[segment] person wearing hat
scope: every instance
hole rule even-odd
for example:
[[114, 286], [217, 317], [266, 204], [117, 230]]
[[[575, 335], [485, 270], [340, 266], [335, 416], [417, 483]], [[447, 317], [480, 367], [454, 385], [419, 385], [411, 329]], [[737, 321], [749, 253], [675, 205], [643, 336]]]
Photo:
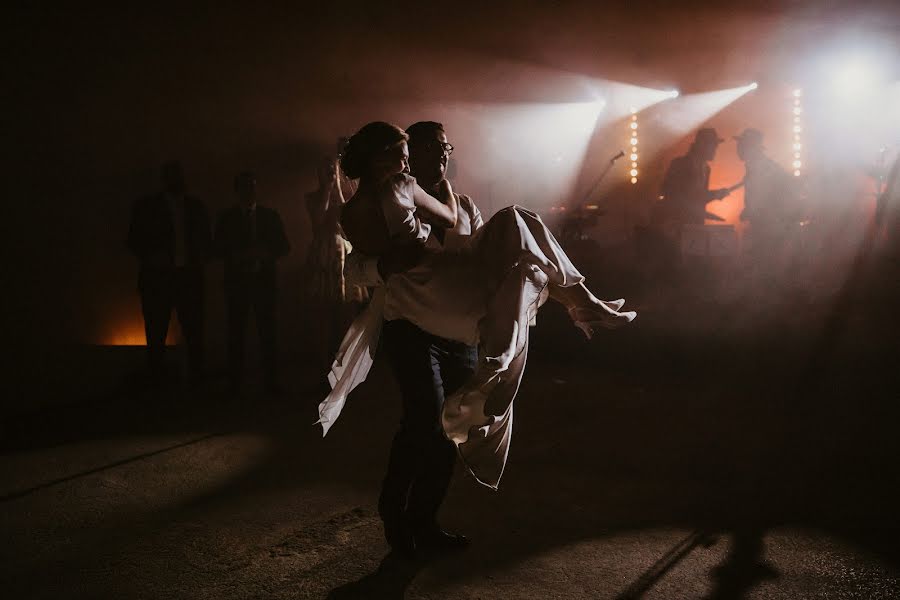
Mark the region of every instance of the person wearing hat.
[[737, 155], [745, 163], [744, 192], [744, 208], [740, 217], [742, 221], [748, 221], [754, 229], [768, 229], [785, 220], [791, 211], [790, 200], [793, 185], [790, 175], [774, 161], [765, 155], [762, 132], [753, 128], [749, 128], [733, 138], [737, 141]]
[[750, 223], [749, 238], [745, 238], [745, 248], [760, 276], [766, 280], [766, 287], [771, 290], [771, 284], [779, 285], [790, 262], [790, 242], [795, 232], [796, 224], [801, 220], [795, 180], [788, 172], [765, 154], [762, 131], [749, 128], [733, 138], [737, 141], [737, 155], [745, 163], [744, 192], [744, 208], [739, 219]]
[[718, 145], [724, 141], [713, 128], [700, 128], [687, 154], [673, 159], [666, 173], [662, 188], [662, 201], [661, 206], [665, 221], [678, 225], [694, 224], [702, 225], [707, 217], [706, 206], [709, 202], [723, 199], [731, 193], [727, 188], [709, 190], [710, 167], [708, 163], [714, 159]]

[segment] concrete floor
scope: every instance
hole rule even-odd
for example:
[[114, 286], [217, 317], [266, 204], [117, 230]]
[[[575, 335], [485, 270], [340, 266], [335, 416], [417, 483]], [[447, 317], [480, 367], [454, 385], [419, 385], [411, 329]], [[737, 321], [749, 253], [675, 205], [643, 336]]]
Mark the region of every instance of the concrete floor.
[[470, 534], [474, 544], [464, 553], [428, 562], [410, 563], [388, 557], [374, 505], [398, 411], [392, 379], [380, 364], [350, 401], [344, 415], [325, 440], [313, 424], [322, 389], [301, 367], [286, 375], [288, 393], [275, 403], [256, 396], [252, 387], [243, 402], [230, 402], [217, 381], [196, 394], [175, 387], [143, 392], [122, 376], [123, 363], [141, 364], [139, 355], [98, 360], [95, 366], [114, 365], [105, 393], [23, 414], [6, 427], [0, 466], [0, 588], [5, 598], [407, 598], [460, 599], [483, 598], [900, 598], [898, 456], [895, 356], [878, 343], [844, 344], [828, 357], [828, 369], [807, 373], [801, 369], [816, 347], [816, 335], [789, 335], [781, 325], [766, 330], [776, 337], [738, 337], [721, 314], [702, 334], [673, 331], [675, 320], [647, 317], [632, 329], [606, 333], [587, 345], [568, 330], [561, 315], [548, 308], [533, 335], [533, 354], [517, 404], [517, 422], [509, 466], [499, 492], [490, 492], [459, 472], [443, 511], [444, 526]]

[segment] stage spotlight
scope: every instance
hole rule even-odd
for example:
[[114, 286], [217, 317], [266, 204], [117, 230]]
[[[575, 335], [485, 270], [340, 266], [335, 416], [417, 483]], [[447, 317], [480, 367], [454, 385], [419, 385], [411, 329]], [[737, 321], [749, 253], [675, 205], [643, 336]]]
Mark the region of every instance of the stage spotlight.
[[598, 85], [598, 89], [602, 90], [609, 103], [607, 107], [606, 116], [611, 119], [616, 119], [633, 115], [659, 103], [665, 102], [679, 95], [678, 91], [671, 89], [657, 89], [635, 86], [618, 82], [606, 81]]
[[751, 91], [750, 87], [746, 84], [739, 87], [731, 88], [708, 92], [680, 95], [678, 102], [662, 105], [655, 116], [654, 131], [665, 130], [674, 138], [685, 135], [701, 126], [726, 107]]
[[754, 90], [758, 88], [758, 83], [756, 82], [752, 82], [752, 83], [748, 85], [749, 90]]

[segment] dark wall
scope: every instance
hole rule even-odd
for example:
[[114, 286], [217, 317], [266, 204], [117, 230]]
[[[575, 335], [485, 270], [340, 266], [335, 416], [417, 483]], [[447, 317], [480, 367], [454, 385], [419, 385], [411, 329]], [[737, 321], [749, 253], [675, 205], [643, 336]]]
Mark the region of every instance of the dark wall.
[[[609, 78], [652, 87], [678, 86], [687, 91], [730, 87], [757, 78], [761, 71], [782, 75], [797, 43], [814, 39], [822, 16], [805, 9], [686, 5], [600, 10], [591, 3], [497, 3], [486, 9], [467, 4], [421, 6], [410, 3], [293, 3], [287, 9], [159, 6], [99, 11], [37, 7], [9, 15], [6, 35], [8, 120], [4, 160], [12, 179], [6, 224], [8, 327], [20, 340], [105, 343], [117, 332], [139, 323], [134, 264], [123, 245], [132, 201], [157, 189], [157, 167], [165, 160], [178, 157], [186, 167], [191, 189], [215, 212], [232, 202], [231, 176], [246, 167], [258, 171], [262, 198], [282, 212], [295, 250], [283, 266], [286, 327], [296, 331], [302, 319], [299, 303], [300, 271], [310, 233], [301, 198], [315, 183], [313, 165], [324, 154], [334, 152], [335, 139], [376, 118], [406, 124], [425, 117], [448, 121], [458, 142], [461, 184], [491, 210], [518, 199], [517, 188], [496, 176], [485, 159], [483, 122], [458, 108], [460, 104], [574, 101], [579, 91], [568, 84], [570, 74]], [[219, 318], [221, 300], [212, 293], [211, 321]], [[210, 272], [210, 291], [218, 289], [220, 273]], [[895, 20], [878, 25], [893, 32]]]

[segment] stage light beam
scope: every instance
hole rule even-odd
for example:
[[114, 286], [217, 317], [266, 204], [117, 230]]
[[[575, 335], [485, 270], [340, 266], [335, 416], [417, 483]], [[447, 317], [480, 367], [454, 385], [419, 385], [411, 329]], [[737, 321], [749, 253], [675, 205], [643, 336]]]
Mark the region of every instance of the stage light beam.
[[846, 58], [832, 69], [832, 86], [835, 93], [840, 98], [846, 101], [853, 101], [865, 98], [873, 94], [883, 81], [880, 65], [869, 57], [855, 56]]
[[686, 135], [697, 128], [717, 114], [726, 107], [757, 87], [752, 84], [709, 92], [680, 96], [678, 102], [660, 108], [657, 123], [660, 127], [664, 128], [676, 137]]

